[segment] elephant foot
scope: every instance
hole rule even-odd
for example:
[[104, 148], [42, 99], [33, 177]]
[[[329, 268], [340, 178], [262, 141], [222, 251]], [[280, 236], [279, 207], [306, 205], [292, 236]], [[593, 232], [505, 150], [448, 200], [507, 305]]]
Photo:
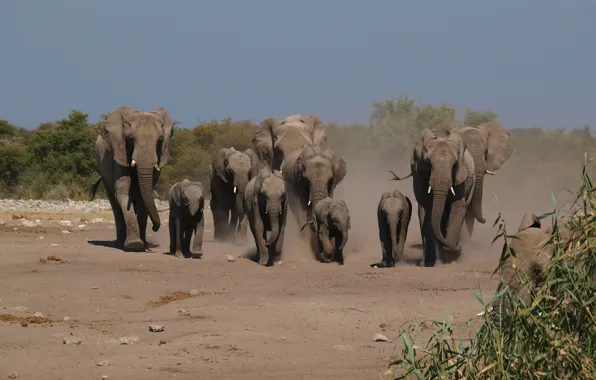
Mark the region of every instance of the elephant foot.
[[125, 243], [124, 244], [124, 249], [129, 250], [144, 250], [145, 248], [145, 244], [142, 240], [137, 238], [138, 239], [127, 239]]
[[331, 260], [329, 256], [325, 254], [321, 254], [320, 257], [320, 261], [324, 263], [330, 263], [331, 261]]
[[191, 253], [190, 257], [193, 259], [201, 259], [203, 255], [202, 251], [196, 250], [196, 251]]
[[258, 261], [260, 265], [267, 266], [271, 266], [267, 264], [269, 264], [271, 260], [269, 260], [269, 257], [265, 257], [261, 256]]
[[432, 263], [426, 262], [423, 260], [421, 260], [418, 264], [419, 267], [434, 267], [435, 265], [435, 263]]

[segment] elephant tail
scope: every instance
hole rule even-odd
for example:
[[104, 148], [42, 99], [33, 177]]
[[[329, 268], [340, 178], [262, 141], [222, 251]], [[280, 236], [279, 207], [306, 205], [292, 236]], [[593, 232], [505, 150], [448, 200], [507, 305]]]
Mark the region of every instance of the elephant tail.
[[397, 181], [402, 180], [408, 178], [412, 176], [412, 172], [404, 177], [398, 177], [392, 170], [388, 170], [388, 172], [392, 174], [393, 176], [394, 177], [389, 180], [395, 180]]
[[100, 177], [96, 182], [96, 183], [92, 185], [90, 192], [90, 200], [91, 202], [94, 198], [97, 191], [99, 185], [103, 179], [101, 176]]

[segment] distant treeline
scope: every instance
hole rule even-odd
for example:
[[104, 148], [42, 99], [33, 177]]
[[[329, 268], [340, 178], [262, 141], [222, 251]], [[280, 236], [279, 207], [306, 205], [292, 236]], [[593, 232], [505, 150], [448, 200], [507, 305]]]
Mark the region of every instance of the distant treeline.
[[[5, 120], [0, 120], [0, 197], [32, 199], [87, 199], [91, 184], [100, 177], [95, 167], [94, 146], [103, 117], [97, 123], [90, 123], [86, 113], [74, 109], [66, 118], [58, 121], [41, 123], [37, 129], [29, 130], [16, 126]], [[466, 109], [462, 118], [457, 119], [455, 109], [444, 104], [436, 105], [426, 104], [402, 96], [385, 101], [373, 102], [370, 123], [342, 125], [324, 120], [327, 124], [328, 139], [333, 149], [346, 158], [349, 167], [352, 160], [376, 166], [379, 170], [407, 168], [413, 141], [423, 129], [445, 121], [455, 121], [467, 126], [473, 126], [489, 121], [498, 121], [498, 113]], [[591, 159], [594, 148], [594, 137], [588, 125], [582, 128], [567, 130], [546, 130], [538, 127], [511, 129], [515, 152], [506, 165], [509, 179], [519, 180], [521, 185], [530, 177], [547, 178], [551, 181], [565, 182], [568, 175], [573, 177], [584, 160], [584, 151]], [[226, 119], [202, 123], [192, 128], [176, 128], [172, 141], [170, 160], [162, 172], [157, 191], [163, 195], [173, 183], [184, 178], [201, 181], [207, 187], [209, 183], [208, 168], [212, 153], [222, 147], [235, 147], [239, 151], [252, 146], [252, 134], [260, 121]]]

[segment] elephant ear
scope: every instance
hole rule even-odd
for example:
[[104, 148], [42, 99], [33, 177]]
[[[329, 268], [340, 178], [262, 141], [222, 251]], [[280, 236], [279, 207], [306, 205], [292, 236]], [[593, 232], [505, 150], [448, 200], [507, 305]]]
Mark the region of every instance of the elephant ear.
[[423, 157], [424, 147], [429, 141], [436, 138], [433, 132], [429, 128], [425, 128], [421, 133], [419, 138], [416, 141], [414, 146], [412, 158], [411, 165], [415, 170], [418, 170], [417, 165], [418, 162], [422, 161]]
[[253, 150], [249, 148], [248, 148], [243, 151], [243, 153], [250, 157], [251, 163], [251, 176], [249, 180], [254, 177], [258, 175], [260, 164], [259, 158]]
[[384, 201], [393, 195], [392, 194], [392, 193], [388, 191], [384, 192], [381, 196], [379, 203], [379, 205]]
[[161, 145], [161, 150], [159, 160], [159, 165], [162, 167], [166, 165], [168, 161], [169, 157], [169, 148], [170, 142], [174, 132], [173, 126], [173, 122], [168, 113], [163, 107], [159, 107], [152, 112], [160, 116], [162, 120], [163, 141]]
[[345, 177], [347, 173], [347, 164], [345, 160], [337, 154], [333, 152], [333, 160], [332, 158], [334, 176], [336, 181], [334, 185], [337, 185], [342, 182], [342, 181]]
[[279, 122], [276, 118], [270, 117], [261, 122], [259, 126], [254, 133], [252, 141], [255, 149], [256, 154], [260, 161], [267, 163], [271, 167], [273, 163], [273, 154], [274, 156], [273, 145], [275, 136], [273, 130], [274, 126]]
[[488, 122], [477, 126], [477, 128], [487, 133], [488, 137], [487, 144], [488, 148], [487, 155], [487, 170], [495, 172], [509, 159], [513, 152], [513, 148], [510, 141], [511, 133], [498, 122]]
[[449, 122], [443, 122], [441, 123], [440, 123], [436, 126], [431, 129], [431, 130], [435, 136], [440, 137], [447, 137], [461, 128], [457, 123]]
[[305, 123], [306, 123], [312, 127], [312, 141], [313, 145], [318, 145], [327, 146], [327, 141], [326, 126], [319, 117], [319, 116], [315, 114], [311, 114], [304, 118]]
[[458, 163], [455, 176], [455, 184], [460, 184], [465, 182], [469, 175], [469, 168], [465, 160], [466, 145], [464, 140], [461, 135], [455, 133], [451, 133], [447, 138], [449, 140], [455, 145], [456, 152], [458, 159]]
[[224, 183], [228, 183], [226, 172], [227, 160], [227, 156], [230, 151], [226, 148], [221, 148], [213, 154], [211, 166], [213, 172], [212, 177], [219, 176]]
[[271, 171], [268, 166], [266, 166], [258, 173], [254, 186], [254, 197], [258, 197], [262, 190], [262, 184], [263, 180], [271, 174]]
[[109, 149], [112, 151], [114, 159], [120, 166], [129, 166], [125, 138], [127, 131], [130, 127], [130, 119], [135, 110], [129, 107], [122, 106], [111, 113], [104, 122], [100, 132], [103, 138], [108, 144]]
[[541, 223], [537, 216], [533, 213], [531, 212], [527, 212], [522, 218], [522, 219], [518, 228], [518, 232], [520, 232], [528, 228], [541, 228]]
[[170, 190], [168, 196], [171, 201], [179, 207], [181, 206], [182, 192], [180, 184], [180, 182], [178, 182], [173, 185]]

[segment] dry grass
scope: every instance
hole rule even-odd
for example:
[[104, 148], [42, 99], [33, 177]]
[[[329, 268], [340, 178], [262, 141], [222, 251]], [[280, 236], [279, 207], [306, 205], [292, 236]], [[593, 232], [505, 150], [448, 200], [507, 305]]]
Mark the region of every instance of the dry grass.
[[25, 326], [28, 324], [42, 324], [53, 323], [54, 321], [48, 318], [44, 317], [31, 316], [25, 317], [16, 316], [11, 314], [0, 314], [0, 321], [3, 322], [14, 323], [18, 323]]
[[59, 263], [63, 263], [66, 262], [62, 259], [54, 255], [50, 255], [45, 258], [40, 258], [39, 261], [41, 263], [55, 262]]
[[149, 269], [143, 268], [134, 267], [130, 268], [120, 268], [119, 270], [120, 272], [133, 273], [137, 273], [156, 272], [154, 271]]

